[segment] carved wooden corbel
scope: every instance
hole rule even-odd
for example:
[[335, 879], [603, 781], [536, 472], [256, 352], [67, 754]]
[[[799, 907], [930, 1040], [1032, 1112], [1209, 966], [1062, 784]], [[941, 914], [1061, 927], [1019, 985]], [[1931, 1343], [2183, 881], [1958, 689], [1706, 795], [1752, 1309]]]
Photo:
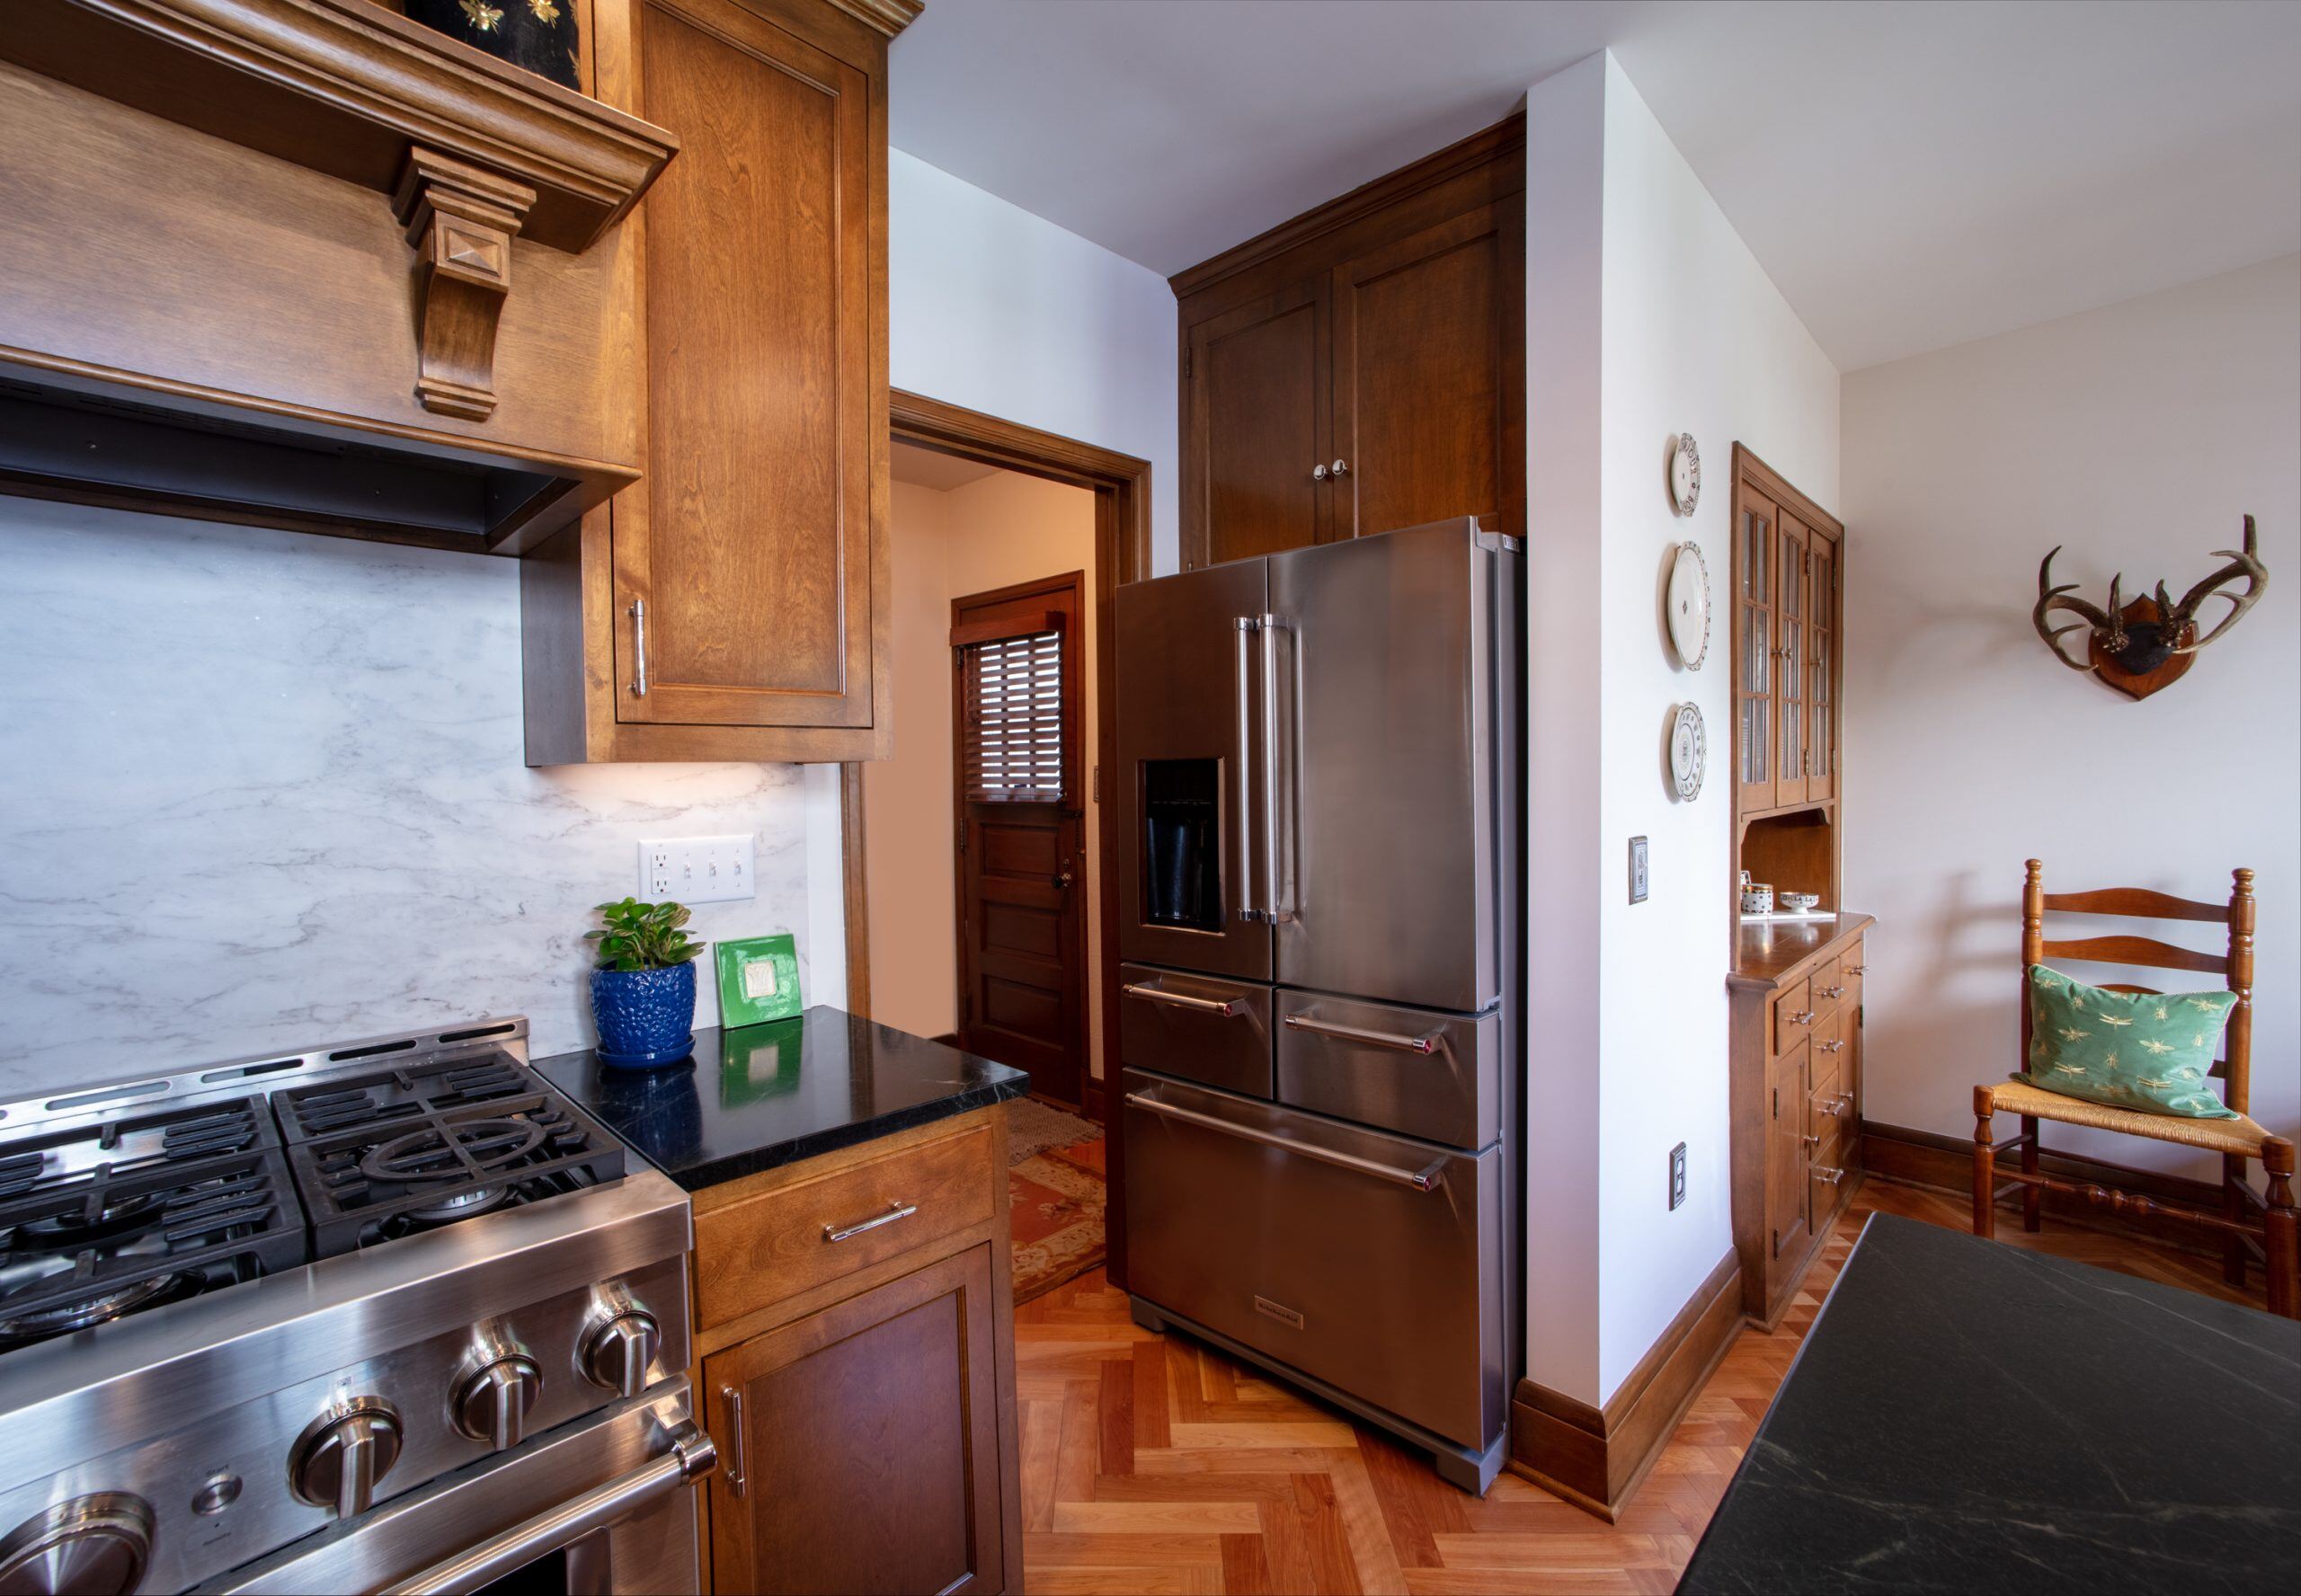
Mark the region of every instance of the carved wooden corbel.
[[471, 420], [487, 420], [496, 404], [492, 364], [497, 325], [510, 283], [511, 241], [537, 200], [535, 189], [419, 145], [413, 146], [395, 199], [395, 211], [420, 257], [418, 324], [420, 363], [416, 389], [421, 403], [431, 412]]

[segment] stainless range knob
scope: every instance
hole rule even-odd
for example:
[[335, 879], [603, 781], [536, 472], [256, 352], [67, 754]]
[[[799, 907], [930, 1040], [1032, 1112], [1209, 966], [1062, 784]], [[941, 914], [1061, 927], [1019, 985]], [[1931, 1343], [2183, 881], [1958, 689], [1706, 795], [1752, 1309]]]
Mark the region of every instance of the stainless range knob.
[[52, 1596], [58, 1592], [90, 1593], [93, 1596], [125, 1596], [137, 1589], [147, 1568], [154, 1522], [148, 1503], [128, 1494], [104, 1493], [81, 1496], [49, 1507], [17, 1527], [0, 1544], [0, 1596]]
[[340, 1521], [363, 1514], [372, 1503], [375, 1486], [391, 1468], [401, 1450], [402, 1427], [396, 1410], [379, 1397], [363, 1396], [330, 1409], [307, 1428], [290, 1454], [289, 1480], [294, 1495], [311, 1504], [332, 1509]]
[[498, 1451], [518, 1446], [524, 1437], [525, 1419], [536, 1402], [542, 1382], [541, 1370], [533, 1360], [522, 1354], [505, 1354], [485, 1364], [463, 1382], [453, 1397], [452, 1413], [456, 1429], [470, 1439], [488, 1441]]
[[580, 1364], [586, 1378], [595, 1384], [629, 1397], [637, 1396], [647, 1384], [647, 1372], [661, 1345], [661, 1330], [655, 1317], [643, 1310], [631, 1308], [603, 1321], [585, 1337]]

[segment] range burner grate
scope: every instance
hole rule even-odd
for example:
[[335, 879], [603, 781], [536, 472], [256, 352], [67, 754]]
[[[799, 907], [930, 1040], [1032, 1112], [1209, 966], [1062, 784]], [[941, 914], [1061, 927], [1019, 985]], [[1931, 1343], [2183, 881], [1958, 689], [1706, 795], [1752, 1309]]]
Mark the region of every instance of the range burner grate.
[[289, 1157], [311, 1223], [315, 1257], [325, 1257], [486, 1212], [621, 1178], [624, 1157], [620, 1144], [534, 1074], [502, 1054], [382, 1071], [371, 1077], [274, 1095]]
[[91, 1326], [142, 1308], [298, 1265], [309, 1256], [302, 1214], [292, 1194], [289, 1174], [262, 1100], [248, 1099], [58, 1130], [13, 1143], [0, 1161], [0, 1352]]

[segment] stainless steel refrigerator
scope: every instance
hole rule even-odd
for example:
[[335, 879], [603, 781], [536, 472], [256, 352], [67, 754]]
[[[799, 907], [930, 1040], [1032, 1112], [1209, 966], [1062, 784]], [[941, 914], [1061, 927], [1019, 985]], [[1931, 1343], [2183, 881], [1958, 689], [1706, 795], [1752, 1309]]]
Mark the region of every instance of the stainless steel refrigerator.
[[1120, 891], [1122, 1098], [1129, 1288], [1139, 1323], [1183, 1330], [1285, 1377], [1429, 1451], [1447, 1480], [1482, 1493], [1506, 1455], [1510, 1395], [1523, 1361], [1522, 1015], [1524, 566], [1519, 546], [1466, 519], [1225, 564], [1120, 589], [1115, 598], [1119, 820], [1132, 851]]

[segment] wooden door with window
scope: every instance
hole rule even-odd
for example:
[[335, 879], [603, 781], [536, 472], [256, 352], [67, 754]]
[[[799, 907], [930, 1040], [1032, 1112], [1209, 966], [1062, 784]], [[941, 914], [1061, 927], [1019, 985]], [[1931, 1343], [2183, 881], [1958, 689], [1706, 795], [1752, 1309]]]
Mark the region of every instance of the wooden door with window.
[[955, 599], [952, 611], [960, 1046], [1030, 1073], [1034, 1093], [1078, 1104], [1087, 1057], [1081, 706], [1083, 700], [1083, 572], [1073, 573]]

